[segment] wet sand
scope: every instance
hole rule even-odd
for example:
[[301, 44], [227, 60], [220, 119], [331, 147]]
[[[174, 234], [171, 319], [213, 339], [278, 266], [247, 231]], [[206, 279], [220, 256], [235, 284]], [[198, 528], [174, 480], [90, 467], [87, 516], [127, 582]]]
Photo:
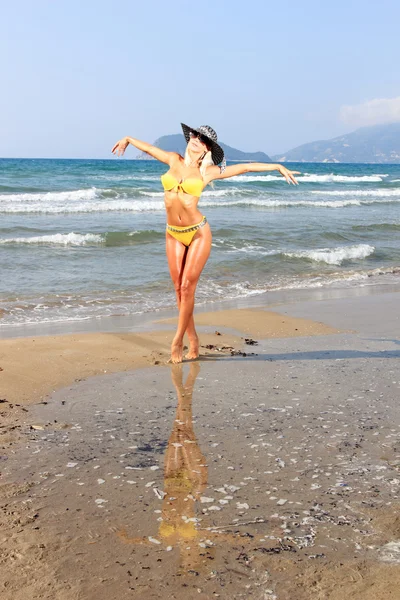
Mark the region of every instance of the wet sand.
[[[7, 398], [8, 402], [28, 404], [35, 402], [54, 390], [90, 376], [139, 368], [147, 365], [162, 364], [167, 362], [173, 334], [173, 320], [163, 322], [170, 323], [168, 331], [155, 331], [135, 333], [88, 333], [52, 336], [6, 339], [0, 340], [1, 395]], [[201, 356], [230, 354], [229, 347], [238, 350], [246, 346], [245, 336], [249, 334], [265, 337], [280, 337], [304, 335], [320, 335], [328, 333], [337, 333], [337, 329], [314, 321], [308, 318], [294, 318], [269, 311], [242, 309], [199, 314], [196, 318], [200, 327]], [[223, 335], [215, 334], [216, 326]], [[154, 328], [159, 324], [156, 320]]]
[[[2, 600], [33, 598], [79, 599], [156, 598], [276, 598], [286, 600], [340, 599], [344, 595], [354, 600], [396, 598], [400, 582], [399, 443], [399, 321], [395, 318], [399, 295], [382, 295], [376, 303], [360, 299], [275, 306], [283, 321], [293, 315], [319, 335], [259, 339], [257, 346], [245, 346], [243, 336], [254, 335], [251, 323], [241, 336], [231, 332], [240, 328], [237, 313], [230, 322], [220, 319], [222, 337], [208, 332], [210, 344], [223, 346], [226, 340], [255, 354], [242, 357], [209, 349], [201, 361], [181, 366], [159, 366], [120, 373], [115, 372], [71, 382], [34, 406], [16, 406], [18, 430], [4, 429], [0, 463], [1, 475], [0, 587]], [[142, 360], [155, 361], [151, 348], [142, 349]], [[331, 329], [322, 330], [317, 321], [326, 321]]]
[[[233, 330], [262, 339], [311, 336], [337, 333], [338, 329], [321, 322], [315, 321], [312, 316], [299, 318], [273, 311], [247, 308], [249, 309], [226, 309], [218, 311], [208, 312], [202, 312], [196, 315], [196, 324], [202, 326], [211, 326], [231, 332]], [[156, 322], [159, 323], [167, 323], [176, 325], [178, 319], [165, 319]]]

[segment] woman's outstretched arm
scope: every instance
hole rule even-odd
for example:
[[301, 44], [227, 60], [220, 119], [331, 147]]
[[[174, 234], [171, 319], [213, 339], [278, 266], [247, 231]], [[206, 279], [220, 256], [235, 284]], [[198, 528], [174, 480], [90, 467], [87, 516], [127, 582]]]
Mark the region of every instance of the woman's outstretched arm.
[[219, 167], [215, 166], [212, 166], [207, 169], [207, 176], [208, 182], [219, 179], [223, 179], [251, 172], [259, 172], [272, 171], [276, 170], [285, 178], [288, 183], [299, 184], [293, 175], [300, 174], [298, 171], [291, 171], [282, 165], [281, 164], [267, 163], [242, 163], [244, 164], [229, 165], [222, 173]]
[[147, 143], [128, 136], [126, 136], [117, 142], [112, 149], [112, 153], [118, 156], [122, 156], [129, 144], [131, 144], [140, 150], [147, 153], [154, 158], [160, 161], [169, 165], [172, 159], [177, 157], [179, 155], [177, 153], [165, 151], [157, 147]]

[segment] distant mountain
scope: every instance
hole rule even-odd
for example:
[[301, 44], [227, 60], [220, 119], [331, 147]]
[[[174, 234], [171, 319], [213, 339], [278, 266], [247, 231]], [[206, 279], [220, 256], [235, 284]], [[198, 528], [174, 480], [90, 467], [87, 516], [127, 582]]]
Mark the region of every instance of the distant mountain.
[[365, 163], [400, 163], [400, 123], [393, 123], [360, 128], [351, 133], [328, 140], [322, 140], [301, 145], [283, 154], [272, 156], [273, 162], [324, 162]]
[[[264, 162], [272, 162], [270, 157], [263, 152], [245, 152], [231, 147], [222, 143], [220, 144], [224, 151], [226, 160], [231, 161], [241, 161]], [[159, 138], [154, 142], [154, 145], [164, 150], [178, 153], [184, 155], [187, 143], [183, 135], [181, 134], [174, 134], [172, 135], [166, 135]], [[143, 159], [147, 159], [150, 157], [145, 153], [141, 153], [138, 158]]]

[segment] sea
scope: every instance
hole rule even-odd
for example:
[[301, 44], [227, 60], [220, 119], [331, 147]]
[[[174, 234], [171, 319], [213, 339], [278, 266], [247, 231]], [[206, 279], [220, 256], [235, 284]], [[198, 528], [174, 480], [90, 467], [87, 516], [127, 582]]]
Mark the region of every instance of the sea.
[[[165, 214], [160, 176], [167, 168], [156, 161], [118, 159], [108, 160], [0, 159], [0, 332], [19, 325], [76, 322], [120, 316], [138, 315], [175, 307], [175, 296], [165, 256]], [[216, 182], [202, 193], [199, 207], [210, 223], [213, 235], [212, 253], [199, 281], [196, 297], [197, 305], [245, 298], [280, 290], [314, 288], [367, 286], [400, 281], [400, 165], [308, 163], [287, 163], [287, 168], [300, 171], [298, 186], [290, 185], [276, 172], [247, 174]]]

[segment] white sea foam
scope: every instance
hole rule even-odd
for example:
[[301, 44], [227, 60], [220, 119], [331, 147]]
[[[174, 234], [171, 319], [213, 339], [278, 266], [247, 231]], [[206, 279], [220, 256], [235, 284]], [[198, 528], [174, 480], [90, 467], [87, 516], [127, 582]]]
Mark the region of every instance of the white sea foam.
[[164, 192], [156, 192], [139, 190], [139, 194], [144, 196], [153, 197], [162, 197], [164, 196]]
[[347, 183], [370, 182], [382, 182], [384, 177], [387, 177], [387, 174], [374, 175], [354, 176], [335, 175], [333, 174], [322, 175], [310, 174], [305, 173], [303, 176], [296, 177], [296, 179], [306, 182], [325, 183], [332, 183], [336, 182], [341, 183]]
[[340, 265], [347, 260], [354, 260], [366, 258], [374, 252], [375, 248], [367, 244], [359, 244], [359, 245], [331, 248], [327, 248], [294, 252], [283, 252], [283, 255], [292, 258], [306, 258], [314, 261], [327, 263], [333, 265]]
[[0, 213], [47, 213], [51, 214], [124, 211], [143, 212], [164, 209], [164, 202], [153, 200], [141, 200], [137, 198], [130, 198], [127, 192], [116, 192], [115, 190], [91, 188], [66, 192], [33, 193], [13, 194], [0, 194]]
[[[368, 205], [376, 203], [383, 203], [379, 200], [375, 200], [365, 201], [356, 199], [352, 199], [332, 201], [326, 201], [322, 200], [318, 201], [298, 200], [299, 201], [282, 200], [258, 199], [244, 199], [233, 201], [225, 201], [218, 203], [207, 201], [202, 201], [202, 207], [206, 206], [212, 207], [216, 206], [220, 207], [237, 206], [246, 206], [272, 208], [287, 207], [307, 207], [338, 208], [342, 208], [348, 206], [355, 206]], [[391, 202], [396, 202], [400, 201], [400, 197], [399, 200], [391, 200]]]
[[[267, 250], [265, 247], [253, 244], [246, 244], [242, 247], [238, 247], [233, 244], [228, 244], [225, 252], [231, 253], [235, 252], [261, 255], [264, 256], [269, 256], [279, 254], [276, 250]], [[220, 247], [224, 245], [223, 243], [221, 244], [216, 240], [215, 246]], [[223, 242], [223, 240], [220, 241]]]
[[362, 281], [364, 285], [382, 284], [382, 280], [376, 278], [383, 276], [398, 275], [400, 272], [400, 267], [396, 267], [378, 268], [362, 271], [351, 271], [337, 272], [326, 275], [318, 275], [304, 279], [304, 277], [296, 278], [292, 281], [283, 281], [282, 284], [275, 285], [271, 288], [275, 291], [290, 289], [311, 289], [328, 287], [338, 284], [341, 286], [347, 284], [352, 285], [355, 281], [360, 286]]
[[230, 180], [228, 181], [243, 182], [261, 182], [276, 181], [281, 180], [285, 181], [283, 177], [282, 176], [270, 175], [254, 175], [256, 176], [250, 175], [252, 176], [244, 175], [239, 175], [228, 179]]
[[[0, 213], [9, 213], [13, 214], [24, 213], [61, 214], [89, 213], [128, 212], [156, 212], [165, 210], [163, 199], [150, 198], [158, 194], [153, 192], [148, 200], [134, 198], [130, 199], [116, 198], [105, 198], [93, 200], [78, 200], [74, 202], [52, 202], [30, 201], [26, 202], [0, 201]], [[201, 203], [201, 207], [229, 207], [238, 206], [260, 208], [278, 208], [317, 207], [338, 209], [349, 206], [357, 206], [381, 203], [383, 198], [387, 198], [386, 202], [394, 203], [400, 202], [400, 191], [390, 195], [386, 193], [381, 195], [371, 192], [360, 194], [355, 191], [356, 198], [345, 198], [341, 200], [279, 200], [264, 198], [241, 197], [236, 200], [230, 200], [223, 197], [226, 193], [225, 189], [221, 194], [221, 199], [217, 201], [212, 199], [207, 193]], [[342, 193], [318, 192], [319, 195], [350, 196], [349, 192]], [[375, 195], [380, 196], [376, 199], [362, 200], [362, 196], [366, 197]]]
[[15, 244], [32, 244], [36, 245], [45, 244], [67, 246], [81, 246], [91, 244], [98, 244], [103, 242], [104, 240], [103, 236], [95, 234], [79, 234], [72, 232], [65, 234], [58, 234], [26, 237], [8, 238], [0, 239], [0, 245]]
[[164, 201], [129, 199], [126, 196], [114, 198], [107, 198], [101, 197], [98, 190], [91, 191], [87, 190], [79, 190], [72, 193], [65, 193], [70, 195], [64, 198], [64, 193], [47, 195], [33, 194], [9, 195], [0, 195], [0, 213], [42, 213], [53, 214], [117, 212], [121, 211], [134, 212], [160, 211], [164, 209]]
[[30, 193], [8, 194], [0, 194], [0, 208], [2, 203], [17, 202], [27, 203], [32, 202], [36, 203], [39, 202], [66, 202], [87, 201], [95, 199], [101, 191], [94, 188], [57, 192]]
[[[206, 190], [202, 192], [202, 197], [206, 196], [207, 197], [218, 197], [229, 196], [237, 193], [241, 193], [243, 191], [236, 188], [229, 188], [231, 189], [217, 190]], [[152, 197], [163, 197], [165, 192], [153, 192], [149, 191], [139, 190], [139, 194], [142, 195]]]
[[378, 189], [374, 190], [368, 189], [366, 190], [332, 190], [320, 191], [312, 190], [311, 193], [314, 194], [329, 196], [346, 196], [371, 197], [369, 196], [378, 197], [400, 197], [400, 189]]
[[[371, 182], [382, 182], [384, 177], [389, 176], [386, 174], [382, 174], [358, 176], [346, 176], [331, 174], [321, 175], [306, 173], [295, 177], [299, 181], [310, 183], [331, 183], [335, 182], [344, 183]], [[251, 182], [257, 182], [280, 181], [287, 182], [282, 176], [270, 175], [241, 175], [230, 178], [230, 181]]]
[[107, 181], [160, 181], [160, 177], [157, 175], [150, 175], [134, 176], [126, 174], [99, 174], [95, 176], [91, 175], [91, 179]]

